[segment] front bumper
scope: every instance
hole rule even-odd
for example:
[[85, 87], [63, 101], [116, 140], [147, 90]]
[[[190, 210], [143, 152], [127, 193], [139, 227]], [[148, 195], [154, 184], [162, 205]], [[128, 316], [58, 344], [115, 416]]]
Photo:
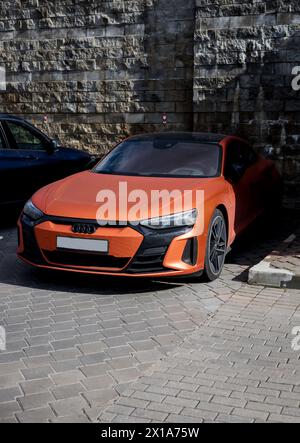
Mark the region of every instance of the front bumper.
[[[201, 248], [201, 240], [193, 235], [193, 229], [180, 227], [161, 230], [154, 230], [140, 226], [121, 226], [99, 227], [95, 221], [91, 220], [66, 219], [60, 217], [46, 216], [37, 223], [31, 222], [23, 213], [18, 223], [19, 244], [18, 249], [18, 257], [35, 266], [77, 272], [97, 274], [131, 276], [171, 276], [195, 273], [203, 269], [203, 244]], [[100, 239], [105, 239], [109, 241], [109, 254], [80, 252], [67, 250], [60, 250], [56, 248], [56, 236], [64, 236], [77, 238]], [[72, 226], [76, 223], [80, 223], [97, 225], [96, 231], [92, 234], [77, 234], [72, 232]]]

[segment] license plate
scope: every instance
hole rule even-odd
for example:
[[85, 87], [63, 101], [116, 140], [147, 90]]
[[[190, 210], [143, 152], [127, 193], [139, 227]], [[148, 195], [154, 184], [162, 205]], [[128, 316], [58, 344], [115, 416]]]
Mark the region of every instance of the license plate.
[[87, 239], [76, 238], [66, 237], [57, 237], [57, 249], [67, 249], [77, 251], [99, 252], [107, 253], [108, 251], [109, 244], [107, 240]]

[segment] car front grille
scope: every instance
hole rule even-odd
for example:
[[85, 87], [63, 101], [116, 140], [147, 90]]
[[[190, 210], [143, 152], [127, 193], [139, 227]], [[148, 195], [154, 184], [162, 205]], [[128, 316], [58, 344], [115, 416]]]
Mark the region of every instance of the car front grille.
[[42, 250], [45, 257], [50, 263], [59, 265], [68, 266], [82, 267], [99, 268], [108, 268], [123, 269], [128, 263], [131, 257], [116, 257], [108, 255], [102, 255], [95, 253], [89, 253], [73, 251], [59, 251], [61, 250], [50, 251]]

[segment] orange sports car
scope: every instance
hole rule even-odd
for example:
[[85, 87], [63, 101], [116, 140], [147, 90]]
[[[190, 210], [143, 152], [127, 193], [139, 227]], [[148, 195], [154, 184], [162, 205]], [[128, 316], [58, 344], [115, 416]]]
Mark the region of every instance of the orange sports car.
[[214, 280], [221, 274], [227, 252], [237, 235], [264, 211], [273, 207], [280, 201], [282, 185], [280, 176], [273, 162], [256, 154], [249, 144], [237, 137], [202, 133], [170, 133], [166, 132], [134, 136], [118, 144], [94, 169], [73, 175], [42, 188], [26, 204], [18, 222], [19, 241], [18, 256], [34, 266], [75, 272], [137, 277], [151, 277], [197, 275], [204, 273], [209, 280]]

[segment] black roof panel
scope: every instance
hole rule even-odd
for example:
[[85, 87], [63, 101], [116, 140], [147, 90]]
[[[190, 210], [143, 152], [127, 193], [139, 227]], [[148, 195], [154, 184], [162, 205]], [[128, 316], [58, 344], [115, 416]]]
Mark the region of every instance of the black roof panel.
[[24, 121], [24, 118], [22, 117], [11, 114], [0, 113], [0, 120], [3, 119], [12, 119], [17, 120]]
[[221, 134], [212, 133], [190, 132], [161, 132], [159, 133], [151, 133], [141, 134], [130, 137], [130, 139], [143, 141], [148, 140], [155, 140], [162, 139], [160, 140], [174, 138], [181, 140], [189, 141], [187, 140], [203, 142], [218, 143], [228, 136]]

